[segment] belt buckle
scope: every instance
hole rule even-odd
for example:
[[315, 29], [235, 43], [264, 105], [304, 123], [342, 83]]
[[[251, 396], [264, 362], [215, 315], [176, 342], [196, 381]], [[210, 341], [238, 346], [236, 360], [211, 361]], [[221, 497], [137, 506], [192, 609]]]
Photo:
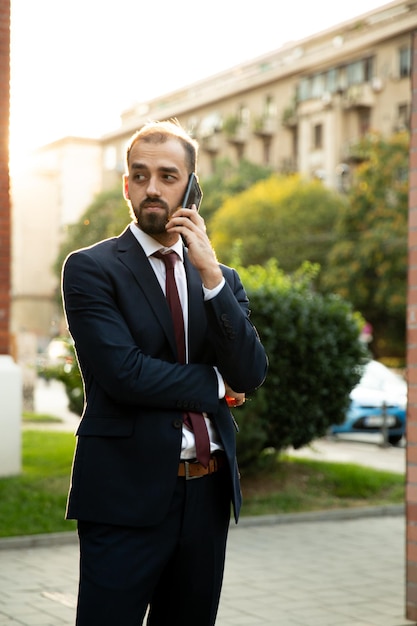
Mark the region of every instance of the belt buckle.
[[184, 461], [185, 473], [185, 477], [186, 481], [191, 480], [197, 479], [201, 477], [202, 476], [190, 476], [189, 471], [189, 467], [193, 464], [187, 461]]

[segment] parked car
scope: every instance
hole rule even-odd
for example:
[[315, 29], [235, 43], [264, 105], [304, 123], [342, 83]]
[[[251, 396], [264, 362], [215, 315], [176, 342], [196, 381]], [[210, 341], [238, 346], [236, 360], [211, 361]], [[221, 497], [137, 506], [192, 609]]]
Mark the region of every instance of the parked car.
[[330, 434], [347, 433], [367, 433], [386, 432], [386, 440], [393, 445], [397, 445], [405, 434], [407, 395], [407, 384], [403, 378], [379, 362], [372, 360], [365, 365], [363, 374], [359, 383], [350, 393], [351, 402], [344, 423], [330, 426]]

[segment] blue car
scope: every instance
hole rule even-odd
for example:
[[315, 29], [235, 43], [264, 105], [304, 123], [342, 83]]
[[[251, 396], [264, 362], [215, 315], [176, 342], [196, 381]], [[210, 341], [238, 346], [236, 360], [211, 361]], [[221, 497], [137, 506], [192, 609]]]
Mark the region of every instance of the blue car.
[[397, 445], [405, 434], [407, 397], [407, 384], [403, 378], [379, 362], [372, 360], [365, 365], [363, 374], [359, 383], [350, 393], [351, 402], [344, 423], [330, 426], [330, 434], [349, 433], [382, 433], [386, 428], [386, 438], [391, 445]]

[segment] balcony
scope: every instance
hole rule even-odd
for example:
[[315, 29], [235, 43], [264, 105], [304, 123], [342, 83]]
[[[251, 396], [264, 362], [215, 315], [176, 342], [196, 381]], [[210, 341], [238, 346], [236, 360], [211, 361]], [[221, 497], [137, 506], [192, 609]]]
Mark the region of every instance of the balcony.
[[247, 142], [249, 138], [249, 127], [247, 123], [242, 121], [242, 119], [237, 115], [233, 115], [228, 117], [224, 120], [222, 129], [227, 140], [231, 143], [237, 145], [241, 145]]
[[297, 110], [295, 105], [292, 105], [284, 109], [282, 117], [282, 125], [290, 130], [295, 128], [298, 124], [298, 119]]
[[375, 94], [371, 85], [367, 83], [359, 85], [352, 85], [345, 91], [342, 97], [342, 106], [344, 109], [367, 108], [373, 107], [375, 103]]
[[341, 158], [342, 162], [349, 164], [359, 164], [369, 159], [369, 152], [360, 144], [359, 137], [358, 139], [346, 141], [342, 147], [341, 154]]
[[255, 121], [254, 126], [254, 133], [262, 138], [268, 138], [273, 136], [277, 129], [276, 119], [275, 117], [262, 115], [258, 117]]
[[220, 149], [220, 136], [218, 132], [214, 132], [204, 136], [199, 139], [201, 149], [210, 154], [214, 155], [218, 153]]

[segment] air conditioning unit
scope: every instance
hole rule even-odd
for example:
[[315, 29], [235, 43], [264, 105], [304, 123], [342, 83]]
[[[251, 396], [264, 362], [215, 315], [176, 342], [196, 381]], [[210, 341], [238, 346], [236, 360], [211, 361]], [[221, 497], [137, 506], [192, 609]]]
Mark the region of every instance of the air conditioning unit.
[[383, 86], [383, 84], [382, 80], [378, 77], [373, 77], [371, 83], [371, 84], [373, 91], [378, 93], [382, 90]]
[[330, 92], [326, 92], [322, 94], [321, 101], [324, 107], [329, 107], [332, 103], [332, 96]]

